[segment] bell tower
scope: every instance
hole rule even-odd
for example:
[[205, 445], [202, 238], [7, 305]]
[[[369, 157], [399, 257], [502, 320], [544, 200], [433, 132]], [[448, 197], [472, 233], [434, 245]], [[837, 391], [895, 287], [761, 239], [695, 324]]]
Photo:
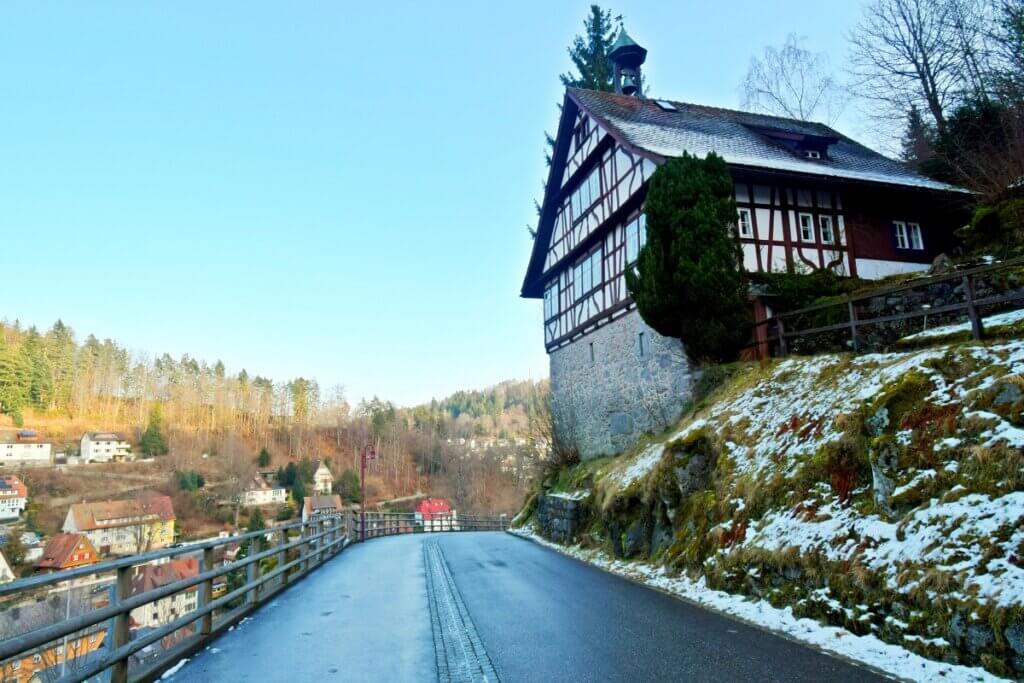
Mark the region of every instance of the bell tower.
[[629, 37], [624, 28], [620, 26], [616, 39], [608, 56], [613, 64], [613, 80], [616, 93], [633, 96], [642, 97], [643, 93], [641, 67], [646, 58], [647, 50], [638, 44]]

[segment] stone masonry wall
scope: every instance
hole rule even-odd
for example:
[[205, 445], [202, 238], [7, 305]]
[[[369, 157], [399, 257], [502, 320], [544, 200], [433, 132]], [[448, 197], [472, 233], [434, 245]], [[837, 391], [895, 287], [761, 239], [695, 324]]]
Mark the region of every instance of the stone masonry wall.
[[561, 543], [570, 543], [575, 541], [579, 532], [585, 521], [586, 508], [582, 500], [569, 496], [554, 494], [539, 495], [535, 516], [542, 535], [550, 540]]
[[677, 419], [689, 394], [694, 370], [679, 340], [661, 336], [645, 323], [637, 311], [633, 311], [550, 354], [550, 371], [553, 413], [556, 427], [561, 435], [574, 441], [584, 459], [619, 453], [634, 443], [646, 432], [659, 432]]

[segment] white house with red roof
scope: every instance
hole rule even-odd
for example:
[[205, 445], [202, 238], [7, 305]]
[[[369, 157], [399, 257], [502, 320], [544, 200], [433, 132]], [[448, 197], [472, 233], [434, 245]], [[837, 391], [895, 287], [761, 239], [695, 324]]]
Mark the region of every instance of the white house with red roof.
[[29, 492], [27, 486], [16, 475], [0, 475], [0, 520], [16, 519], [23, 513], [27, 506]]
[[426, 531], [443, 531], [457, 529], [457, 513], [451, 507], [447, 500], [439, 498], [425, 498], [417, 503], [414, 510], [416, 521]]

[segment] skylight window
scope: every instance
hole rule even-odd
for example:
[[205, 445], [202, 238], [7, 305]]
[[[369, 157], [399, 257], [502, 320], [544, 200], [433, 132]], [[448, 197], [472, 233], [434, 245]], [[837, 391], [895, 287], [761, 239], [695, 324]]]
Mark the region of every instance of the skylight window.
[[655, 100], [655, 102], [663, 111], [670, 112], [674, 112], [678, 111], [677, 107], [672, 103], [668, 101], [664, 100]]

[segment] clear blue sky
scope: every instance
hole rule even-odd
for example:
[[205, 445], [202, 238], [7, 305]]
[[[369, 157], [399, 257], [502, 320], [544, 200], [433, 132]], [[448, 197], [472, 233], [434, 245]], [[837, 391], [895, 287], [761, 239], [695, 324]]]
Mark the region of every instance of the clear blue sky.
[[[587, 12], [587, 2], [246, 2], [7, 3], [0, 10], [0, 228], [5, 252], [0, 317], [45, 327], [61, 317], [79, 334], [113, 338], [136, 352], [191, 355], [284, 380], [297, 376], [316, 377], [324, 388], [343, 383], [351, 400], [375, 394], [406, 404], [509, 378], [546, 377], [539, 303], [517, 298], [531, 242], [526, 230], [543, 175], [543, 132], [555, 128], [561, 90], [556, 75], [569, 67], [565, 49]], [[796, 31], [840, 66], [846, 51], [844, 33], [859, 15], [859, 1], [741, 0], [717, 3], [693, 1], [614, 4], [632, 35], [650, 50], [645, 73], [653, 94], [716, 105], [737, 106], [737, 86], [752, 54]], [[855, 135], [859, 132], [848, 117], [840, 124]]]

